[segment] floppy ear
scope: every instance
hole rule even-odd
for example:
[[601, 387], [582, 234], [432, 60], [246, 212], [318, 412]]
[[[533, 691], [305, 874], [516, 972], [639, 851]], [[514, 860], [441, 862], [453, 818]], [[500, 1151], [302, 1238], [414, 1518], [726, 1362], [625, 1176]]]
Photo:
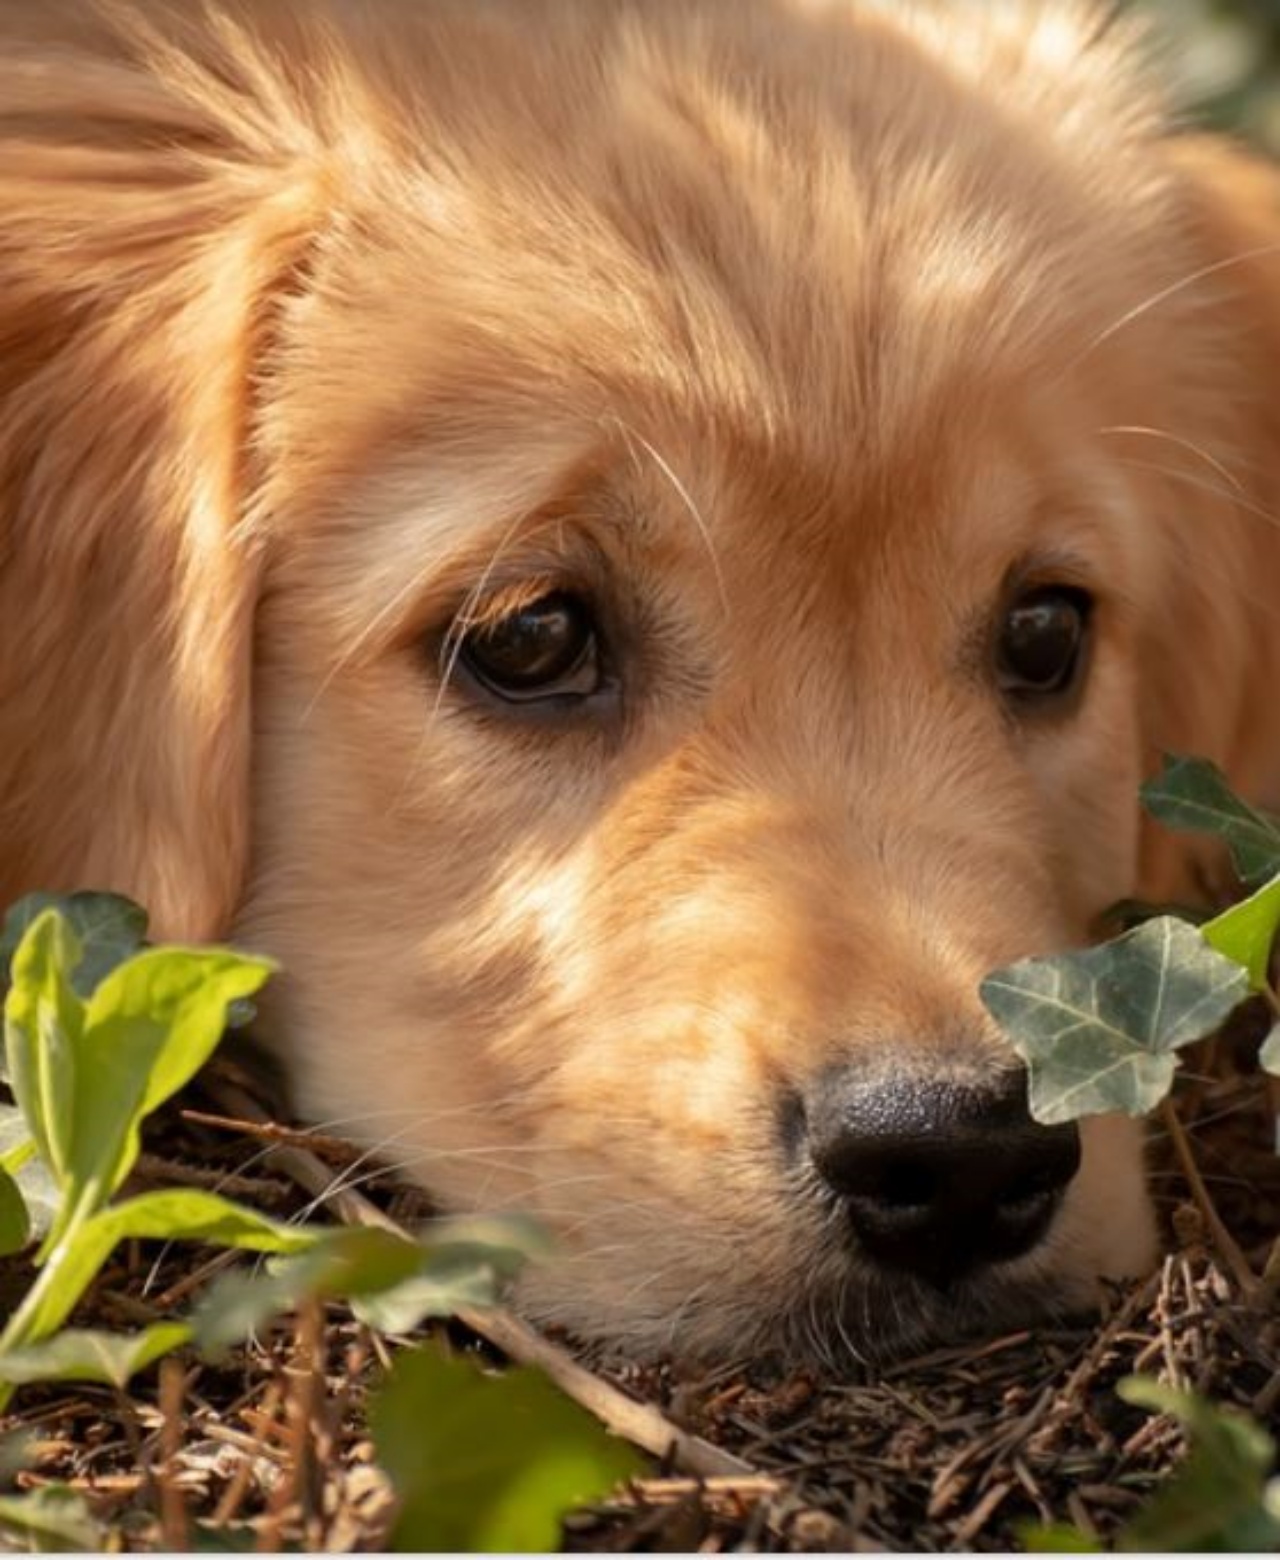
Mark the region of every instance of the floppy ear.
[[[249, 89], [263, 61], [229, 24], [202, 59], [140, 28], [86, 42], [94, 10], [71, 7], [75, 26], [55, 44], [0, 38], [0, 899], [32, 889], [112, 888], [140, 899], [161, 936], [197, 938], [224, 932], [239, 890], [247, 843], [252, 628], [260, 551], [252, 520], [255, 389], [271, 341], [273, 301], [292, 282], [316, 218], [317, 185], [299, 155], [285, 156], [269, 139], [280, 127]], [[0, 32], [22, 31], [39, 7], [5, 11]]]
[[[1194, 385], [1195, 405], [1181, 413], [1182, 431], [1200, 458], [1165, 501], [1182, 514], [1177, 567], [1166, 597], [1167, 633], [1152, 659], [1148, 725], [1149, 764], [1154, 769], [1160, 748], [1211, 757], [1222, 766], [1238, 792], [1257, 803], [1280, 806], [1280, 726], [1275, 715], [1280, 676], [1280, 269], [1280, 170], [1224, 138], [1186, 135], [1167, 142], [1181, 218], [1189, 242], [1186, 277], [1170, 299], [1180, 320], [1169, 336], [1179, 359], [1168, 372]], [[1148, 889], [1156, 897], [1185, 897], [1190, 882], [1219, 876], [1219, 858], [1211, 843], [1147, 827]]]

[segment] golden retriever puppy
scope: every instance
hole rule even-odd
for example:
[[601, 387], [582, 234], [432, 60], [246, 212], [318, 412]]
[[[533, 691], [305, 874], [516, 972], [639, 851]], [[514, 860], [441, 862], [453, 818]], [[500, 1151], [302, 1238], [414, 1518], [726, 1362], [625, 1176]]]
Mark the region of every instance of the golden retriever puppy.
[[1144, 836], [1135, 793], [1161, 747], [1210, 755], [1252, 796], [1280, 795], [1273, 703], [1280, 582], [1280, 204], [1272, 175], [1234, 149], [1173, 134], [1126, 23], [1086, 3], [890, 8], [780, 0], [203, 0], [198, 4], [0, 3], [0, 893], [107, 886], [144, 901], [162, 938], [233, 938], [283, 961], [262, 1019], [312, 1119], [338, 1123], [423, 1179], [447, 1208], [527, 1209], [548, 1222], [560, 1251], [525, 1287], [530, 1311], [645, 1352], [873, 1354], [1078, 1305], [1154, 1256], [1138, 1124], [1116, 1118], [1048, 1131], [1027, 1117], [1024, 1080], [976, 994], [993, 965], [1083, 940], [1109, 901], [1183, 891], [1199, 870], [1183, 842]]

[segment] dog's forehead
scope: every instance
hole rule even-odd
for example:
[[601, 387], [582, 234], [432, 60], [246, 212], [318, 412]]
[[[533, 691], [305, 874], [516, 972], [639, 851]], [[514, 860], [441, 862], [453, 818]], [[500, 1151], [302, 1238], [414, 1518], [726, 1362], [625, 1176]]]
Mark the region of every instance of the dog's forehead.
[[[327, 409], [318, 444], [339, 439], [342, 402], [356, 399], [365, 428], [380, 415], [413, 437], [432, 437], [435, 412], [481, 420], [506, 396], [590, 416], [621, 415], [664, 398], [674, 413], [788, 443], [828, 463], [842, 444], [864, 471], [889, 462], [903, 440], [929, 440], [983, 384], [1058, 360], [1119, 320], [1176, 256], [1151, 264], [1169, 238], [1145, 109], [1118, 110], [1116, 50], [1091, 58], [1073, 7], [1046, 7], [1044, 26], [1023, 19], [1004, 40], [985, 10], [965, 24], [974, 51], [1004, 62], [1004, 78], [975, 81], [982, 61], [946, 59], [921, 35], [853, 7], [729, 6], [621, 5], [547, 12], [500, 79], [497, 56], [463, 102], [431, 75], [419, 142], [399, 143], [379, 173], [361, 145], [335, 160], [335, 233], [314, 261], [321, 309], [299, 327], [324, 336], [326, 360], [298, 393]], [[839, 13], [820, 27], [801, 16], [826, 9]], [[385, 92], [425, 91], [390, 79]], [[1093, 176], [1104, 148], [1109, 177]]]

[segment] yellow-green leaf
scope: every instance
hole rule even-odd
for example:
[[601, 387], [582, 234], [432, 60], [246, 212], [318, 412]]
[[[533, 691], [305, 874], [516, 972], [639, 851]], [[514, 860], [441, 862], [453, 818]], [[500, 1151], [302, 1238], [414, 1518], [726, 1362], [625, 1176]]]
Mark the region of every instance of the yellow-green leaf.
[[1280, 924], [1280, 876], [1276, 876], [1247, 898], [1201, 925], [1199, 929], [1206, 942], [1219, 953], [1233, 960], [1246, 970], [1253, 990], [1262, 991], [1267, 988], [1269, 960]]
[[96, 1330], [64, 1329], [48, 1339], [0, 1353], [0, 1379], [14, 1384], [66, 1380], [92, 1382], [124, 1388], [131, 1377], [191, 1339], [191, 1326], [180, 1322], [162, 1322], [133, 1334], [117, 1334]]
[[84, 1022], [84, 1007], [70, 985], [70, 972], [80, 960], [80, 943], [57, 910], [46, 910], [29, 925], [13, 956], [10, 987], [5, 1004], [5, 1046], [7, 1069], [13, 1093], [42, 1157], [61, 1185], [70, 1177], [79, 1044]]

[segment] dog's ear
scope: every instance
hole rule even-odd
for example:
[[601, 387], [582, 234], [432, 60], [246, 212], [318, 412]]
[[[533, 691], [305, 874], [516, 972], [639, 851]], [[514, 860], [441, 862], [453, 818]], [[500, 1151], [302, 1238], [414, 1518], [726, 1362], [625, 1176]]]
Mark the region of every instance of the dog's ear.
[[[1164, 508], [1178, 520], [1163, 536], [1174, 543], [1163, 600], [1166, 627], [1149, 651], [1145, 708], [1148, 767], [1155, 769], [1160, 749], [1206, 756], [1221, 764], [1239, 793], [1262, 804], [1280, 805], [1280, 755], [1274, 713], [1280, 677], [1280, 640], [1276, 616], [1280, 599], [1280, 170], [1225, 138], [1184, 135], [1166, 142], [1179, 218], [1185, 235], [1184, 273], [1154, 301], [1177, 322], [1169, 332], [1170, 349], [1179, 355], [1165, 377], [1190, 387], [1187, 399], [1165, 422], [1182, 434], [1192, 462], [1163, 496]], [[1220, 877], [1220, 859], [1208, 841], [1147, 827], [1148, 884], [1155, 897], [1184, 898], [1200, 883]]]
[[229, 24], [199, 52], [141, 29], [86, 41], [91, 8], [81, 5], [75, 34], [56, 40], [0, 40], [0, 772], [0, 897], [32, 889], [113, 888], [141, 899], [161, 935], [194, 939], [224, 932], [240, 886], [247, 844], [252, 632], [260, 551], [252, 512], [254, 419], [277, 307], [295, 280], [316, 217], [317, 181], [259, 90], [266, 64]]

